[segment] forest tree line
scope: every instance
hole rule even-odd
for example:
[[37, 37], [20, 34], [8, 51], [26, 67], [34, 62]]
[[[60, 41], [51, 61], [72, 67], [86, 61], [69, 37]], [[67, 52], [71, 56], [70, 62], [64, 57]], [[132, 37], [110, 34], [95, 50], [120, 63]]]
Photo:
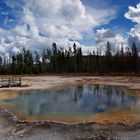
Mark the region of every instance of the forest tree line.
[[81, 73], [102, 74], [120, 74], [133, 73], [135, 74], [140, 72], [140, 59], [136, 45], [134, 42], [130, 49], [128, 48], [125, 52], [123, 47], [114, 54], [112, 54], [111, 46], [110, 42], [107, 42], [106, 49], [104, 55], [100, 55], [99, 50], [91, 52], [87, 55], [83, 55], [82, 50], [79, 46], [78, 48], [74, 42], [72, 49], [71, 46], [67, 49], [58, 48], [56, 43], [52, 43], [52, 49], [44, 49], [40, 55], [37, 51], [33, 54], [30, 50], [26, 50], [25, 48], [20, 52], [15, 55], [12, 56], [9, 61], [5, 57], [1, 56], [0, 59], [0, 74], [11, 74], [15, 75], [24, 74], [45, 74], [43, 75], [50, 73]]

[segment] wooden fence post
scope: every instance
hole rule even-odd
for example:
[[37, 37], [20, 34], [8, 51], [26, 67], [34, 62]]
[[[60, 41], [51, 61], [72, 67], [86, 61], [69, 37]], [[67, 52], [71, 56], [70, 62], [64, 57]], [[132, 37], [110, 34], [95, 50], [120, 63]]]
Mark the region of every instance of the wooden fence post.
[[21, 86], [21, 76], [20, 79], [20, 85], [18, 86]]
[[2, 88], [3, 86], [3, 77], [2, 79]]
[[9, 78], [9, 87], [11, 87], [11, 78]]

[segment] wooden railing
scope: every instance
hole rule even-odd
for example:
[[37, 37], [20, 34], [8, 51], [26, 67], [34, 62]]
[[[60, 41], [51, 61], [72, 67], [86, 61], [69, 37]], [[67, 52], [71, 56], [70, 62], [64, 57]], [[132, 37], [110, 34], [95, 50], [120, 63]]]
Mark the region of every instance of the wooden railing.
[[7, 87], [20, 87], [21, 85], [21, 77], [2, 77], [4, 78], [0, 78], [0, 88]]

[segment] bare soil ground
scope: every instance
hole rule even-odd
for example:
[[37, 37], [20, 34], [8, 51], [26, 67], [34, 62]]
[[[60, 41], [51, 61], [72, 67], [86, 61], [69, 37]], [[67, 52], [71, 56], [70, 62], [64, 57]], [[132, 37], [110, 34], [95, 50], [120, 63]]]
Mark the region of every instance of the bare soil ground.
[[[140, 140], [140, 123], [132, 124], [134, 125], [129, 125], [122, 123], [110, 123], [106, 124], [98, 123], [90, 122], [92, 123], [69, 124], [53, 122], [30, 122], [22, 121], [18, 120], [15, 116], [11, 114], [4, 109], [0, 109], [0, 140]], [[91, 77], [81, 76], [77, 77], [67, 76], [41, 76], [37, 77], [23, 77], [22, 80], [22, 87], [18, 88], [16, 88], [0, 89], [0, 90], [4, 92], [8, 90], [25, 90], [42, 89], [57, 88], [61, 88], [64, 86], [86, 83], [95, 84], [118, 85], [123, 86], [127, 86], [129, 90], [130, 89], [134, 89], [138, 92], [135, 93], [139, 96], [140, 92], [139, 93], [140, 85], [140, 78], [138, 77]]]
[[[100, 77], [84, 76], [30, 76], [32, 77], [26, 76], [28, 77], [22, 77], [22, 87], [18, 87], [4, 88], [0, 88], [0, 92], [2, 90], [28, 90], [37, 89], [39, 90], [44, 89], [55, 88], [55, 87], [59, 88], [61, 85], [61, 87], [66, 86], [78, 84], [87, 83], [96, 84], [113, 85], [128, 86], [128, 88], [133, 89], [140, 89], [140, 77], [128, 76], [104, 76]], [[1, 75], [0, 77], [2, 77]]]

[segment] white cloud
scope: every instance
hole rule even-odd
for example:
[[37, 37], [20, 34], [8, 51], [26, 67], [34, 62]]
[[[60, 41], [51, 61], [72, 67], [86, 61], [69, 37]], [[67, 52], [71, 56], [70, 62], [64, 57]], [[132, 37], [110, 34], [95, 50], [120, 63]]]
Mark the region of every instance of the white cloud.
[[137, 23], [140, 24], [140, 3], [136, 5], [136, 7], [129, 6], [129, 11], [127, 13], [126, 12], [124, 16], [128, 19], [132, 20], [132, 21]]
[[140, 24], [138, 24], [133, 27], [135, 28], [132, 28], [128, 34], [128, 42], [129, 46], [133, 46], [132, 45], [135, 41], [137, 48], [138, 46], [139, 52], [140, 50]]
[[118, 34], [113, 33], [110, 29], [106, 29], [102, 28], [103, 29], [98, 29], [96, 33], [96, 41], [97, 45], [102, 51], [103, 53], [106, 47], [107, 42], [109, 41], [111, 45], [112, 51], [113, 52], [114, 52], [119, 48], [123, 45], [121, 44], [123, 44], [125, 48], [124, 40], [125, 40], [123, 36]]
[[130, 47], [133, 43], [134, 42], [135, 42], [140, 52], [140, 3], [136, 5], [136, 7], [129, 7], [129, 10], [125, 15], [126, 18], [131, 20], [132, 21], [136, 23], [136, 25], [134, 25], [134, 26], [130, 31], [128, 34], [128, 39], [127, 40]]
[[[84, 6], [80, 0], [67, 0], [65, 1], [61, 0], [57, 0], [57, 2], [52, 0], [48, 0], [46, 4], [46, 0], [39, 0], [35, 2], [33, 1], [29, 2], [27, 2], [26, 6], [32, 13], [35, 19], [35, 21], [40, 32], [47, 36], [55, 38], [59, 36], [60, 37], [66, 37], [72, 40], [81, 39], [83, 35], [82, 34], [83, 32], [87, 32], [91, 30], [96, 26], [97, 26], [97, 21], [99, 18], [104, 19], [102, 18], [107, 19], [104, 17], [108, 16], [108, 14], [103, 16], [102, 15], [98, 17], [98, 19], [92, 18], [94, 17], [90, 14], [92, 13], [88, 13], [85, 6]], [[99, 23], [103, 21], [99, 21], [98, 24], [101, 24]], [[31, 2], [34, 2], [34, 6], [33, 7], [33, 3]], [[102, 13], [104, 12], [99, 11]]]
[[[0, 50], [0, 52], [5, 53], [11, 52], [12, 53], [16, 52], [24, 47], [25, 47], [32, 50], [42, 50], [42, 48], [46, 47], [51, 46], [52, 43], [55, 42], [61, 46], [66, 47], [73, 44], [75, 42], [80, 46], [82, 46], [86, 51], [87, 49], [84, 45], [80, 44], [78, 40], [82, 40], [84, 39], [84, 35], [93, 32], [93, 29], [98, 26], [104, 24], [106, 24], [115, 17], [116, 13], [117, 12], [113, 9], [107, 10], [109, 9], [101, 9], [91, 8], [86, 6], [79, 0], [56, 0], [58, 1], [50, 0], [31, 0], [29, 1], [25, 1], [25, 4], [23, 8], [23, 16], [19, 23], [15, 28], [8, 30], [1, 29], [0, 32], [1, 39], [2, 43], [0, 44], [3, 49]], [[7, 4], [10, 4], [10, 0], [8, 0]]]

